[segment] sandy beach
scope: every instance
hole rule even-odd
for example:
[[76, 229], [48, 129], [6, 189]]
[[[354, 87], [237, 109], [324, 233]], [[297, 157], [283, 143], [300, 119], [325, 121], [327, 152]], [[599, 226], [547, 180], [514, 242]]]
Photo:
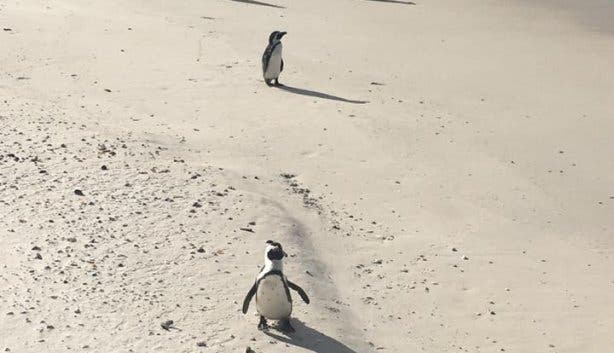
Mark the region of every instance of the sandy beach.
[[[606, 0], [583, 2], [469, 0], [465, 1], [288, 0], [132, 1], [29, 0], [0, 2], [0, 352], [305, 352], [328, 353], [401, 352], [609, 352], [614, 342], [614, 98], [614, 33], [610, 21], [614, 6]], [[278, 240], [287, 252], [284, 273], [311, 296], [309, 306], [294, 294], [293, 335], [259, 331], [254, 307], [244, 316], [240, 306], [262, 264], [265, 240]], [[262, 80], [261, 56], [272, 30], [285, 30], [283, 87], [267, 87]]]

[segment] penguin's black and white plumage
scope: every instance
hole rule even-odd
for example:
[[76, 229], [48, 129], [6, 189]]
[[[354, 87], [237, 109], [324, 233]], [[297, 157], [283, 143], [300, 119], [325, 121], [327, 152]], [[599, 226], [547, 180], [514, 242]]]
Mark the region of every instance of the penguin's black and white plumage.
[[275, 85], [280, 87], [279, 76], [283, 70], [284, 64], [282, 57], [282, 45], [281, 38], [288, 33], [287, 32], [275, 31], [270, 34], [268, 44], [262, 57], [262, 62], [263, 76], [266, 84], [269, 86]]
[[264, 264], [253, 285], [245, 297], [242, 310], [245, 315], [247, 313], [251, 299], [255, 294], [257, 310], [260, 316], [260, 321], [258, 325], [258, 330], [264, 330], [268, 329], [267, 319], [275, 320], [279, 320], [279, 329], [286, 332], [295, 332], [289, 321], [292, 310], [292, 300], [289, 289], [296, 290], [305, 303], [309, 304], [309, 298], [303, 289], [297, 285], [289, 281], [283, 273], [283, 265], [282, 260], [287, 255], [279, 243], [269, 240], [265, 249]]

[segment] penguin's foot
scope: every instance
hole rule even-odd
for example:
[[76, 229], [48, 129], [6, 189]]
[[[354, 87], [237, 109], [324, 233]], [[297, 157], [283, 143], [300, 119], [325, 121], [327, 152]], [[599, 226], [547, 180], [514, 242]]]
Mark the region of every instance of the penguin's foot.
[[265, 331], [269, 329], [269, 327], [266, 319], [264, 316], [260, 316], [260, 321], [258, 325], [258, 329], [261, 331]]
[[279, 87], [284, 86], [284, 85], [280, 83], [278, 79], [276, 79], [274, 85], [274, 86]]
[[295, 332], [295, 330], [291, 324], [289, 319], [284, 319], [286, 320], [281, 320], [278, 325], [278, 329], [283, 332], [286, 333], [291, 333]]
[[274, 85], [273, 82], [273, 80], [271, 80], [265, 79], [265, 83], [268, 84], [266, 85], [270, 87]]

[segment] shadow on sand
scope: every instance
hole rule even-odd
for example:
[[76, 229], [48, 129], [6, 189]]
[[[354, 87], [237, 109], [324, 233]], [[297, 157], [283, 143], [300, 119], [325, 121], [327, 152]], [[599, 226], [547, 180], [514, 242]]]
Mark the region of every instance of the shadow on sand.
[[250, 4], [256, 5], [263, 6], [278, 8], [286, 8], [283, 6], [281, 6], [264, 2], [257, 1], [253, 0], [230, 0], [232, 1]]
[[409, 5], [416, 5], [416, 3], [409, 1], [391, 0], [367, 0], [370, 1], [382, 2], [393, 3]]
[[340, 97], [320, 92], [290, 86], [284, 85], [282, 86], [278, 86], [277, 88], [291, 93], [308, 96], [319, 98], [339, 101], [348, 103], [359, 104], [364, 104], [369, 103], [368, 101], [354, 100], [347, 99]]
[[291, 338], [280, 333], [272, 332], [271, 330], [263, 332], [267, 335], [279, 341], [295, 346], [304, 348], [316, 353], [356, 353], [356, 351], [346, 346], [346, 345], [327, 335], [307, 326], [299, 320], [293, 319], [292, 324], [296, 331], [297, 332], [291, 334]]

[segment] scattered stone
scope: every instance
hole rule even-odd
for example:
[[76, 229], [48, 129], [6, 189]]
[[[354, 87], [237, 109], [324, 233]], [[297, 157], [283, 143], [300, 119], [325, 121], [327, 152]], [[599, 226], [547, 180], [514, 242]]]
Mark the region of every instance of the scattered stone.
[[161, 326], [163, 329], [169, 331], [172, 327], [173, 329], [174, 322], [173, 320], [167, 320], [162, 323]]
[[195, 344], [199, 347], [207, 347], [207, 343], [204, 341], [199, 341], [201, 342], [198, 342]]
[[105, 171], [109, 169], [108, 168], [106, 165], [102, 165], [101, 168], [101, 170]]
[[205, 253], [205, 251], [203, 247], [201, 247], [197, 249], [197, 252], [200, 253]]
[[75, 195], [80, 196], [84, 196], [84, 192], [83, 194], [82, 190], [78, 189], [75, 189], [74, 192]]
[[242, 231], [253, 233], [255, 233], [252, 228], [242, 227], [240, 228], [238, 228]]
[[35, 246], [30, 250], [35, 251], [41, 251], [41, 248], [39, 246]]

